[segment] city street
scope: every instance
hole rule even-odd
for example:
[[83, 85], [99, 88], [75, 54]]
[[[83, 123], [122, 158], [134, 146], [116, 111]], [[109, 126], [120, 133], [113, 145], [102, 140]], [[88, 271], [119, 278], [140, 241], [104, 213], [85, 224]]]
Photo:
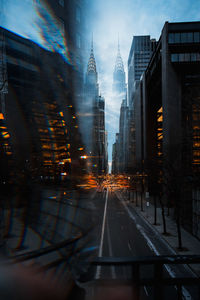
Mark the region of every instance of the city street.
[[[98, 217], [101, 222], [97, 228], [97, 244], [99, 244], [99, 248], [98, 257], [122, 257], [126, 258], [146, 256], [165, 255], [171, 255], [173, 254], [168, 246], [159, 235], [155, 233], [141, 217], [130, 207], [128, 202], [124, 201], [119, 191], [115, 192], [107, 190], [103, 192], [101, 196], [98, 194], [94, 197], [93, 202], [95, 207], [98, 212]], [[131, 267], [120, 267], [113, 266], [105, 267], [97, 266], [95, 274], [95, 279], [111, 279], [124, 280], [131, 279]], [[185, 266], [173, 267], [167, 265], [164, 272], [164, 276], [169, 277], [177, 277], [183, 274], [193, 276], [192, 272]], [[154, 299], [154, 293], [152, 288], [144, 286], [140, 291], [142, 299]], [[143, 266], [141, 269], [141, 277], [146, 278], [153, 277], [153, 266]], [[183, 288], [184, 299], [195, 299], [195, 291], [194, 292], [185, 288]], [[171, 295], [172, 299], [177, 293], [176, 287], [165, 288], [166, 299]], [[194, 298], [190, 298], [193, 293]]]

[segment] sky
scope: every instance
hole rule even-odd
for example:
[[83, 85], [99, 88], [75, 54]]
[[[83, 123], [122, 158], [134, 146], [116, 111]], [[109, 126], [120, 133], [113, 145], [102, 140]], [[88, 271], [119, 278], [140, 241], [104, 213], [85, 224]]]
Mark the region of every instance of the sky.
[[106, 107], [106, 127], [108, 132], [109, 152], [109, 160], [111, 163], [112, 157], [112, 145], [115, 139], [115, 134], [119, 129], [119, 115], [121, 102], [114, 98], [112, 94], [113, 73], [117, 52], [118, 35], [119, 35], [121, 54], [123, 60], [126, 73], [126, 82], [127, 80], [127, 65], [128, 57], [131, 46], [133, 35], [149, 35], [153, 38], [159, 39], [161, 31], [166, 21], [173, 22], [196, 21], [200, 20], [200, 0], [89, 0], [95, 3], [93, 17], [91, 22], [94, 39], [94, 48], [97, 64], [97, 68], [99, 75], [99, 81], [101, 94], [105, 97]]
[[[109, 163], [112, 159], [112, 145], [115, 139], [115, 134], [119, 129], [119, 115], [121, 102], [114, 98], [112, 94], [113, 73], [117, 52], [118, 34], [119, 36], [121, 53], [125, 68], [127, 82], [127, 62], [133, 35], [149, 35], [153, 38], [158, 39], [164, 24], [166, 21], [173, 22], [196, 21], [200, 21], [200, 0], [88, 0], [89, 5], [93, 7], [92, 13], [90, 19], [90, 23], [91, 37], [93, 31], [94, 43], [94, 51], [97, 64], [97, 69], [99, 76], [100, 91], [101, 95], [105, 97], [106, 109], [106, 128], [108, 132], [109, 154]], [[1, 6], [0, 23], [7, 28], [21, 35], [29, 38], [36, 42], [39, 42], [37, 26], [35, 22], [35, 11], [31, 0], [23, 0], [23, 5], [21, 0], [0, 0], [1, 5], [4, 3], [5, 10], [4, 11], [5, 19], [2, 18], [2, 8]], [[65, 43], [60, 38], [59, 43], [62, 49], [66, 47]], [[90, 46], [88, 44], [88, 55], [89, 57]]]

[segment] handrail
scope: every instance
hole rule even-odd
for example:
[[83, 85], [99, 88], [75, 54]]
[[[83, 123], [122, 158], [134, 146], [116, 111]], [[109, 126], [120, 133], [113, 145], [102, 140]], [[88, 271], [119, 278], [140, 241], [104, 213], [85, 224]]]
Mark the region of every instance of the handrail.
[[166, 256], [156, 256], [140, 257], [140, 256], [128, 258], [129, 257], [100, 257], [93, 260], [92, 263], [94, 265], [99, 265], [103, 266], [108, 265], [132, 265], [137, 263], [144, 264], [161, 264], [159, 263], [166, 264], [195, 264], [200, 263], [200, 255], [172, 255]]
[[4, 263], [6, 263], [10, 262], [11, 259], [11, 263], [16, 263], [25, 261], [42, 256], [43, 255], [47, 254], [65, 247], [70, 245], [78, 241], [82, 236], [81, 234], [73, 238], [48, 246], [37, 250], [24, 253], [18, 255], [12, 256], [7, 259], [9, 260]]

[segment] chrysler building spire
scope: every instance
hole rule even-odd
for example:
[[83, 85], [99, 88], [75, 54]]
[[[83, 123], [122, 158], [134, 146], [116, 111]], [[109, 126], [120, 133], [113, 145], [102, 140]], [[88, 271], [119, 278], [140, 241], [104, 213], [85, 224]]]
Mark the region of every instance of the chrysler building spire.
[[116, 61], [115, 66], [115, 72], [119, 71], [124, 72], [124, 67], [123, 62], [120, 51], [119, 37], [118, 39], [118, 48]]
[[119, 37], [118, 40], [118, 47], [117, 54], [114, 71], [113, 76], [113, 91], [118, 94], [124, 99], [126, 94], [126, 93], [125, 74], [123, 61], [121, 55], [120, 50]]
[[97, 77], [96, 63], [94, 55], [93, 42], [93, 38], [92, 36], [91, 48], [90, 57], [88, 62], [87, 73], [87, 74], [91, 73], [95, 73]]

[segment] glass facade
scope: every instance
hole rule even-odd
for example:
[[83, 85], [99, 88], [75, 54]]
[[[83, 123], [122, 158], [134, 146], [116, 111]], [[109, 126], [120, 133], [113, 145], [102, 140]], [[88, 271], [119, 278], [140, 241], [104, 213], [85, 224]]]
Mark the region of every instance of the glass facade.
[[177, 32], [175, 33], [169, 33], [168, 38], [168, 40], [169, 44], [184, 43], [199, 43], [200, 41], [200, 32]]
[[199, 62], [200, 60], [200, 52], [198, 53], [172, 53], [171, 56], [171, 62]]
[[140, 78], [143, 73], [146, 69], [150, 59], [152, 52], [152, 44], [153, 44], [150, 38], [150, 36], [134, 36], [133, 41], [133, 58], [131, 64], [133, 65], [134, 75], [134, 81], [136, 80], [140, 80]]

